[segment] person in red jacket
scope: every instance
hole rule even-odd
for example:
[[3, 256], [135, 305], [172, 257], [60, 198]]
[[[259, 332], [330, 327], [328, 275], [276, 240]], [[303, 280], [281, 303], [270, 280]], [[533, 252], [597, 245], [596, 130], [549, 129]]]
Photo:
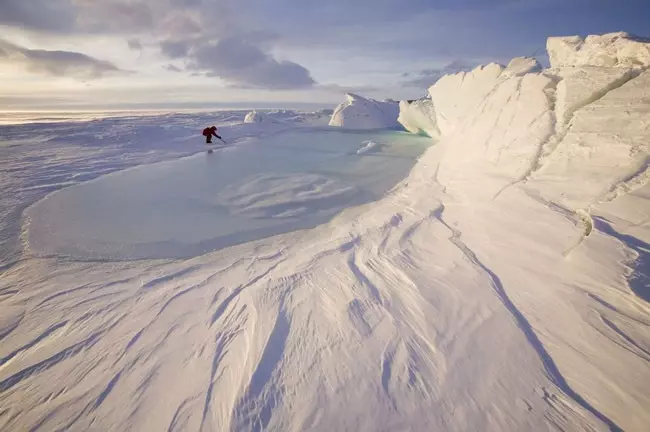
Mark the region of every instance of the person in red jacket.
[[216, 125], [211, 127], [203, 129], [202, 135], [206, 137], [206, 144], [211, 144], [212, 142], [212, 136], [214, 136], [223, 141], [223, 139], [216, 133], [217, 129]]

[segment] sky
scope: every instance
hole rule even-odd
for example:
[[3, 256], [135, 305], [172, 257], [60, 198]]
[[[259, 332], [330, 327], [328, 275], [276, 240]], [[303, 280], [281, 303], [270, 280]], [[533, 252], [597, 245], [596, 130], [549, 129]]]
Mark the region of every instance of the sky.
[[516, 56], [536, 56], [544, 63], [546, 37], [553, 36], [585, 35], [624, 31], [640, 36], [650, 36], [650, 1], [646, 0], [28, 0], [0, 0], [0, 111], [40, 109], [97, 109], [232, 106], [287, 106], [301, 104], [336, 105], [347, 91], [377, 98], [407, 99], [420, 97], [443, 74], [494, 61], [504, 64]]

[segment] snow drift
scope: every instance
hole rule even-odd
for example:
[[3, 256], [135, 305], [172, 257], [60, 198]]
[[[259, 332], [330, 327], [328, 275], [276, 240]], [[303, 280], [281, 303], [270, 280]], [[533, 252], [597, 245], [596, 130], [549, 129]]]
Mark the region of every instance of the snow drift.
[[375, 129], [400, 127], [400, 125], [397, 120], [399, 113], [399, 106], [398, 102], [389, 100], [381, 101], [365, 98], [351, 93], [347, 95], [347, 101], [341, 104], [337, 107], [332, 115], [329, 125], [334, 126], [352, 129]]

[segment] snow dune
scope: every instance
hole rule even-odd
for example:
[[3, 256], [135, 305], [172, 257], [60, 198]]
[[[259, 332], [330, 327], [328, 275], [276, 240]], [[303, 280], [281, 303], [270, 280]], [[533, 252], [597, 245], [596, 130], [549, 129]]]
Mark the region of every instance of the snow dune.
[[[128, 262], [87, 262], [25, 255], [1, 275], [0, 429], [84, 430], [496, 430], [647, 430], [650, 399], [650, 313], [647, 274], [650, 210], [647, 177], [648, 133], [648, 66], [642, 54], [647, 44], [620, 34], [585, 41], [602, 55], [583, 57], [579, 48], [564, 50], [549, 70], [540, 71], [524, 58], [507, 67], [490, 65], [439, 80], [425, 100], [401, 105], [400, 120], [410, 130], [433, 135], [439, 139], [418, 161], [407, 177], [377, 201], [345, 209], [326, 224], [228, 248], [190, 259]], [[246, 186], [225, 194], [244, 213], [253, 210]], [[17, 157], [4, 170], [28, 170]], [[25, 183], [14, 174], [10, 186]], [[34, 162], [51, 168], [51, 160]], [[617, 61], [602, 60], [615, 52]]]

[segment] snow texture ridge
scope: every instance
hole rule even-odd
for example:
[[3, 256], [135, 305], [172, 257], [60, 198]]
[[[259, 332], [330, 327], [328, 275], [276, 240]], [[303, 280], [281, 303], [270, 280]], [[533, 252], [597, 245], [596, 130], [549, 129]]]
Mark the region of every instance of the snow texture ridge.
[[399, 113], [399, 103], [391, 100], [379, 101], [373, 99], [365, 98], [355, 94], [348, 93], [346, 102], [342, 103], [337, 107], [332, 115], [329, 126], [342, 127], [352, 129], [379, 129], [401, 127], [397, 120]]

